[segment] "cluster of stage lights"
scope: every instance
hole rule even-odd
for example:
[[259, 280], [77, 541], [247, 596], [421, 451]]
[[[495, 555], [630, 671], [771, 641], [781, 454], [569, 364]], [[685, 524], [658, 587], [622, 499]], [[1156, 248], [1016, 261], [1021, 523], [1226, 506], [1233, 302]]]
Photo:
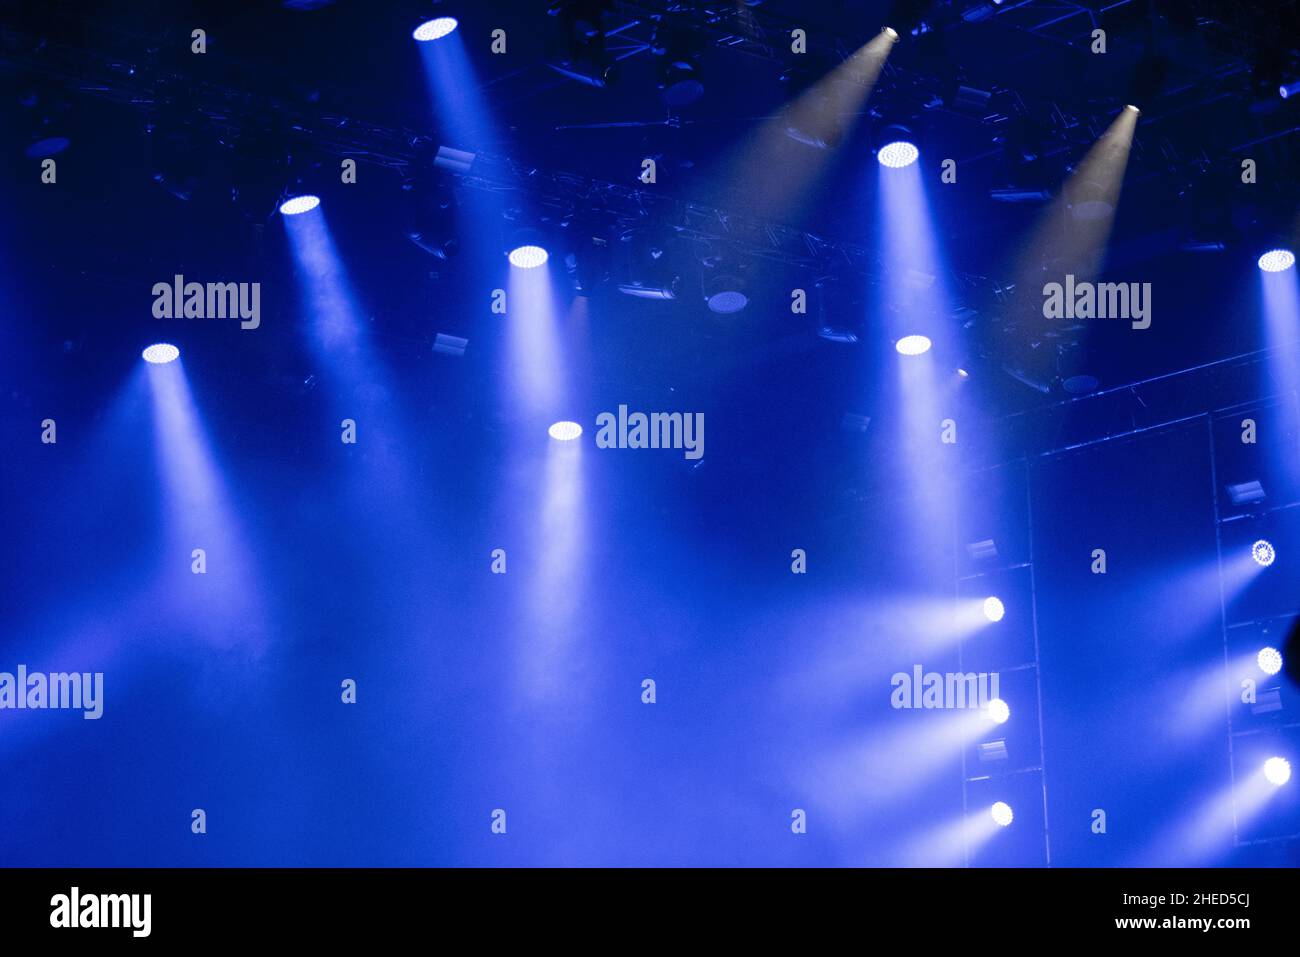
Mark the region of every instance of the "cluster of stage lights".
[[279, 207], [280, 214], [287, 216], [297, 215], [311, 211], [320, 205], [319, 197], [309, 194], [287, 197]]
[[168, 343], [156, 343], [145, 348], [142, 353], [142, 357], [147, 363], [158, 365], [169, 363], [180, 357], [180, 350], [175, 346]]
[[575, 440], [581, 436], [583, 431], [579, 423], [572, 421], [563, 420], [553, 423], [548, 430], [549, 437], [557, 441], [566, 442]]
[[1295, 254], [1291, 250], [1282, 248], [1276, 248], [1263, 253], [1258, 260], [1258, 268], [1266, 272], [1281, 272], [1293, 266], [1296, 260]]
[[438, 17], [419, 24], [412, 33], [413, 38], [418, 42], [427, 42], [440, 39], [452, 33], [458, 27], [458, 21], [451, 17]]

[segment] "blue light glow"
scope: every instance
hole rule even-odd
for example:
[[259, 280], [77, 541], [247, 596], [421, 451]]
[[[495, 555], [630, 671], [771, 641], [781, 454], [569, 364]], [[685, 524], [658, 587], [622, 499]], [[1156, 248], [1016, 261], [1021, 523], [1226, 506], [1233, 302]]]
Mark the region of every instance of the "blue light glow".
[[279, 210], [282, 215], [289, 216], [301, 214], [314, 209], [321, 204], [318, 196], [308, 194], [288, 198], [280, 205]]
[[436, 40], [446, 36], [453, 32], [458, 27], [458, 21], [451, 17], [439, 17], [425, 22], [416, 27], [412, 34], [413, 38], [419, 42], [426, 42]]
[[149, 346], [143, 350], [142, 357], [146, 362], [159, 365], [171, 362], [179, 357], [180, 351], [176, 346], [166, 343], [158, 343]]
[[894, 169], [908, 167], [919, 159], [919, 149], [913, 144], [906, 141], [895, 141], [881, 147], [877, 154], [878, 162], [883, 166]]
[[511, 250], [508, 256], [510, 264], [520, 269], [529, 269], [541, 266], [547, 262], [548, 254], [544, 248], [534, 245], [523, 245]]

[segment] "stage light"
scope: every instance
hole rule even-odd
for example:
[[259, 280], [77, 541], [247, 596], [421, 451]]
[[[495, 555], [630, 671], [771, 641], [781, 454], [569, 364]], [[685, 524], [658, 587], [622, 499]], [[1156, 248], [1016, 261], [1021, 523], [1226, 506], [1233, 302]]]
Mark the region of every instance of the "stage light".
[[710, 311], [716, 314], [725, 315], [735, 314], [746, 308], [749, 300], [744, 291], [744, 284], [740, 279], [729, 275], [710, 277], [705, 284], [705, 299]]
[[1003, 724], [1010, 718], [1010, 709], [1006, 702], [999, 698], [995, 698], [988, 702], [986, 716], [991, 720], [998, 724]]
[[970, 373], [966, 369], [962, 368], [958, 368], [956, 371], [957, 376], [963, 379], [969, 378]]
[[1275, 550], [1271, 543], [1261, 539], [1254, 543], [1251, 550], [1252, 557], [1257, 564], [1263, 567], [1267, 567], [1273, 564], [1276, 555]]
[[1300, 80], [1287, 84], [1279, 85], [1279, 94], [1281, 98], [1286, 99], [1293, 95], [1300, 93]]
[[992, 817], [996, 824], [1002, 827], [1007, 827], [1013, 822], [1013, 813], [1011, 808], [1006, 802], [998, 801], [991, 806], [990, 811]]
[[583, 431], [581, 425], [572, 421], [563, 420], [554, 423], [548, 428], [548, 433], [552, 439], [564, 442], [575, 440], [581, 436]]
[[508, 255], [510, 264], [520, 269], [529, 269], [541, 266], [547, 262], [548, 254], [544, 248], [536, 245], [521, 245], [511, 250]]
[[1265, 761], [1263, 768], [1266, 779], [1275, 786], [1280, 787], [1288, 782], [1291, 776], [1291, 766], [1288, 760], [1279, 756], [1274, 756]]
[[321, 204], [318, 196], [306, 194], [288, 198], [282, 202], [279, 208], [280, 213], [286, 216], [302, 214], [316, 208]]
[[142, 357], [145, 361], [154, 364], [166, 364], [178, 358], [180, 354], [179, 350], [176, 346], [166, 343], [158, 343], [149, 346], [143, 350]]
[[1140, 108], [1132, 104], [1127, 104], [1125, 109], [1135, 114], [1140, 114], [1141, 112]]
[[895, 344], [897, 352], [906, 356], [913, 356], [920, 355], [928, 351], [932, 344], [930, 339], [924, 335], [915, 334], [901, 337]]
[[917, 161], [919, 155], [919, 150], [913, 143], [902, 140], [896, 140], [882, 146], [877, 154], [878, 162], [883, 166], [894, 169], [906, 167]]
[[1283, 664], [1283, 657], [1278, 650], [1270, 646], [1266, 646], [1258, 652], [1256, 661], [1260, 670], [1269, 675], [1277, 675], [1281, 669]]
[[446, 36], [453, 32], [458, 27], [458, 21], [451, 17], [439, 17], [425, 22], [416, 27], [412, 34], [413, 38], [419, 42], [426, 42], [436, 40]]
[[897, 31], [890, 27], [887, 26], [883, 28], [882, 33], [892, 42], [896, 43], [899, 39], [899, 35]]
[[991, 622], [997, 622], [1003, 619], [1005, 612], [1005, 607], [1002, 601], [996, 596], [991, 596], [986, 598], [983, 604], [983, 612], [986, 618]]
[[1258, 267], [1265, 272], [1282, 272], [1295, 264], [1295, 255], [1291, 250], [1279, 248], [1265, 252], [1258, 258]]

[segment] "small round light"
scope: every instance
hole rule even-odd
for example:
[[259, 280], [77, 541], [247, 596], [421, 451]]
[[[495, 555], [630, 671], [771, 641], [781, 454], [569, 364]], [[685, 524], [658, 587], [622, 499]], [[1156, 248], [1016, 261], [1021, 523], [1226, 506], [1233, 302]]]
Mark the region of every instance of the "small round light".
[[924, 335], [915, 334], [901, 337], [896, 343], [897, 352], [906, 356], [913, 356], [920, 355], [928, 351], [932, 344], [930, 339]]
[[158, 343], [149, 346], [143, 350], [142, 357], [145, 361], [154, 364], [165, 364], [173, 361], [179, 357], [181, 351], [175, 346], [168, 343]]
[[581, 425], [576, 422], [564, 420], [556, 422], [549, 427], [548, 433], [552, 439], [564, 442], [575, 440], [581, 436], [583, 431]]
[[1253, 543], [1251, 551], [1252, 557], [1257, 564], [1263, 567], [1267, 567], [1273, 564], [1276, 556], [1275, 550], [1271, 543], [1262, 539]]
[[524, 245], [515, 248], [509, 252], [508, 257], [510, 264], [518, 268], [527, 269], [538, 267], [546, 263], [548, 258], [548, 253], [544, 248], [534, 245]]
[[986, 713], [988, 718], [998, 724], [1003, 724], [1010, 718], [1010, 709], [1006, 702], [999, 698], [994, 698], [988, 704]]
[[900, 140], [889, 143], [881, 147], [877, 154], [878, 162], [884, 167], [897, 169], [909, 166], [919, 158], [919, 150], [915, 145], [909, 142]]
[[966, 369], [962, 368], [957, 368], [956, 373], [959, 377], [964, 379], [969, 378], [970, 373]]
[[1258, 652], [1256, 660], [1260, 670], [1269, 675], [1275, 675], [1279, 673], [1283, 665], [1283, 658], [1281, 653], [1276, 649], [1270, 646], [1266, 646]]
[[1258, 258], [1258, 267], [1265, 272], [1282, 272], [1295, 264], [1295, 254], [1289, 249], [1278, 248], [1266, 252]]
[[728, 315], [740, 312], [748, 305], [748, 298], [744, 293], [738, 290], [722, 290], [708, 297], [706, 301], [709, 309], [716, 314]]
[[1274, 756], [1265, 761], [1263, 768], [1266, 779], [1275, 786], [1280, 787], [1288, 782], [1291, 776], [1291, 763], [1286, 759], [1279, 756]]
[[889, 40], [896, 43], [899, 39], [899, 35], [897, 31], [891, 27], [885, 26], [882, 31]]
[[1013, 813], [1011, 808], [1006, 802], [998, 801], [991, 806], [990, 811], [992, 817], [995, 823], [1002, 827], [1007, 827], [1013, 822]]
[[983, 612], [986, 618], [991, 622], [997, 622], [1003, 619], [1005, 612], [1005, 608], [1003, 603], [997, 596], [990, 596], [985, 599], [983, 605]]
[[439, 17], [422, 23], [416, 27], [412, 34], [413, 38], [419, 42], [426, 42], [436, 40], [446, 36], [453, 32], [458, 27], [458, 21], [451, 17]]
[[282, 202], [279, 208], [280, 213], [287, 216], [301, 214], [316, 208], [320, 205], [319, 197], [309, 194], [291, 197]]

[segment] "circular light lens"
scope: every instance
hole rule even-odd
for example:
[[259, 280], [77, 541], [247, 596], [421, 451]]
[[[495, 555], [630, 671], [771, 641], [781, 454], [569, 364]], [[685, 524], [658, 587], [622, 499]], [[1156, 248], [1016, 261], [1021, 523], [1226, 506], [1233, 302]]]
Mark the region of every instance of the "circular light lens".
[[307, 194], [288, 198], [280, 205], [279, 210], [282, 215], [296, 215], [310, 211], [320, 205], [320, 198], [314, 195]]
[[1011, 807], [1005, 802], [1000, 801], [993, 804], [989, 810], [993, 819], [1000, 827], [1007, 827], [1013, 822], [1013, 813]]
[[930, 339], [923, 335], [915, 334], [902, 337], [896, 343], [896, 349], [901, 355], [912, 356], [921, 355], [929, 350], [932, 344]]
[[426, 42], [439, 39], [446, 36], [454, 31], [458, 25], [458, 21], [451, 17], [439, 17], [425, 22], [416, 27], [412, 34], [415, 41]]
[[733, 314], [741, 311], [748, 305], [748, 298], [744, 293], [737, 290], [725, 290], [714, 294], [708, 297], [707, 302], [708, 308], [716, 314]]
[[145, 361], [154, 364], [165, 364], [179, 358], [180, 352], [176, 346], [166, 343], [158, 343], [149, 346], [143, 350], [142, 357]]
[[906, 141], [894, 141], [881, 147], [877, 154], [878, 162], [883, 166], [896, 169], [909, 166], [919, 158], [919, 149], [913, 144]]
[[1003, 724], [1009, 719], [1010, 713], [1010, 709], [1006, 702], [999, 698], [995, 698], [988, 703], [987, 708], [987, 716], [993, 721], [998, 724]]
[[1269, 646], [1260, 650], [1257, 655], [1257, 663], [1260, 670], [1269, 675], [1275, 675], [1279, 673], [1283, 665], [1283, 656], [1276, 648]]
[[548, 254], [544, 248], [534, 245], [523, 245], [511, 250], [508, 256], [509, 262], [517, 268], [528, 269], [540, 266], [547, 262]]
[[1291, 766], [1289, 761], [1283, 757], [1275, 756], [1268, 759], [1264, 764], [1263, 768], [1266, 779], [1274, 785], [1279, 787], [1287, 783], [1291, 776]]
[[1003, 602], [998, 598], [994, 596], [987, 597], [983, 604], [983, 612], [986, 618], [991, 622], [998, 622], [1004, 617], [1005, 609]]
[[1261, 539], [1254, 543], [1251, 551], [1252, 557], [1257, 564], [1263, 567], [1267, 567], [1273, 564], [1275, 557], [1275, 552], [1274, 548], [1270, 542]]
[[580, 437], [583, 431], [581, 425], [575, 422], [566, 420], [564, 421], [559, 421], [551, 425], [548, 430], [550, 437], [558, 441], [571, 441]]
[[1261, 255], [1258, 260], [1258, 267], [1262, 270], [1268, 272], [1279, 272], [1287, 269], [1295, 264], [1295, 255], [1291, 250], [1278, 248], [1268, 251]]

